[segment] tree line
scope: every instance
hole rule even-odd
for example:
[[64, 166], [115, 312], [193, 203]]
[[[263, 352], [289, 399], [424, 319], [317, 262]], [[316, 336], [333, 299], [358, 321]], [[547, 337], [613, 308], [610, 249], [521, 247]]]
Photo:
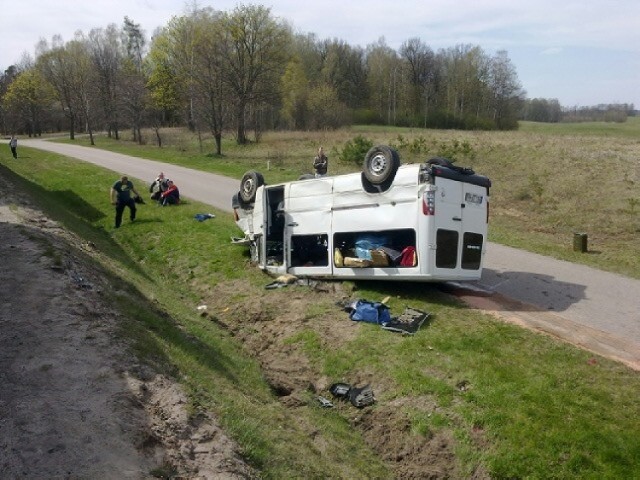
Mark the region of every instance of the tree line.
[[259, 5], [241, 5], [227, 12], [195, 7], [156, 31], [149, 42], [138, 24], [125, 16], [123, 25], [92, 29], [87, 36], [80, 32], [69, 42], [56, 35], [51, 41], [41, 40], [35, 50], [35, 60], [28, 57], [7, 69], [0, 78], [0, 128], [6, 133], [40, 134], [47, 131], [69, 130], [72, 139], [77, 132], [88, 133], [93, 144], [94, 131], [103, 131], [118, 139], [124, 129], [131, 130], [134, 140], [143, 142], [142, 129], [150, 128], [155, 134], [155, 141], [162, 146], [162, 127], [186, 125], [198, 134], [211, 133], [220, 154], [222, 135], [233, 135], [238, 144], [260, 140], [261, 132], [272, 129], [331, 129], [354, 123], [440, 128], [477, 129], [515, 129], [525, 103], [525, 95], [506, 50], [490, 56], [478, 46], [459, 45], [435, 51], [419, 38], [410, 38], [395, 51], [382, 39], [364, 48], [336, 39], [319, 40], [313, 33], [295, 34], [290, 24], [273, 16], [269, 8]]
[[529, 121], [555, 123], [560, 122], [591, 122], [595, 121], [614, 122], [625, 122], [629, 116], [636, 116], [636, 111], [633, 104], [602, 104], [594, 106], [570, 107], [562, 107], [557, 99], [549, 99], [535, 98], [525, 100], [521, 114], [520, 119]]

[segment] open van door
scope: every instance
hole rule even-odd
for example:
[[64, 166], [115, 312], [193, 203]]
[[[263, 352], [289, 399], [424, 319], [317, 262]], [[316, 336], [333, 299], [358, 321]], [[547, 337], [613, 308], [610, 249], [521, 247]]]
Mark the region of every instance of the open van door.
[[330, 275], [332, 271], [332, 264], [330, 252], [333, 251], [331, 234], [332, 208], [332, 190], [333, 182], [330, 177], [325, 177], [290, 183], [286, 186], [285, 197], [285, 239], [288, 273], [299, 276], [311, 275], [316, 276]]

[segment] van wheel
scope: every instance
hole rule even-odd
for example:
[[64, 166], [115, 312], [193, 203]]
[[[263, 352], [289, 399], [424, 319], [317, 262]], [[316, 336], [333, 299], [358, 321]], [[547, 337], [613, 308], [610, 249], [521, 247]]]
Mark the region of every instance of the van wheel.
[[239, 194], [243, 202], [248, 203], [252, 203], [255, 199], [256, 194], [258, 187], [264, 185], [264, 179], [262, 175], [258, 172], [252, 170], [245, 173], [242, 178], [241, 183]]
[[372, 185], [387, 185], [392, 183], [400, 163], [399, 155], [395, 150], [387, 146], [381, 145], [372, 148], [366, 153], [363, 169], [363, 178]]

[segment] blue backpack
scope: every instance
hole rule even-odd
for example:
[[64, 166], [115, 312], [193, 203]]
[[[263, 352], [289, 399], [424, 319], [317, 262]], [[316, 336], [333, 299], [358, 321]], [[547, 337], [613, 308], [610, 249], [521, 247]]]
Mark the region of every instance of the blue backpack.
[[365, 300], [358, 300], [353, 307], [349, 315], [349, 318], [354, 321], [360, 321], [384, 325], [391, 320], [389, 308], [381, 302], [373, 302]]

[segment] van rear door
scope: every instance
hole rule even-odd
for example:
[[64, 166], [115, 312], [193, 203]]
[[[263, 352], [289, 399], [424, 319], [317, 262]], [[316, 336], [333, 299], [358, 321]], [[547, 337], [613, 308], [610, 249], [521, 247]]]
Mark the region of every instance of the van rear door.
[[487, 190], [484, 186], [476, 185], [453, 179], [440, 177], [435, 177], [435, 184], [437, 188], [435, 194], [435, 242], [436, 246], [435, 263], [435, 274], [446, 276], [450, 274], [475, 276], [479, 276], [482, 264], [482, 254], [487, 231], [486, 217], [487, 207]]
[[485, 247], [488, 226], [487, 222], [488, 210], [488, 199], [487, 190], [485, 187], [467, 183], [463, 183], [462, 212], [463, 216], [462, 227], [462, 245], [460, 267], [466, 271], [476, 271], [480, 272], [482, 265], [483, 254]]

